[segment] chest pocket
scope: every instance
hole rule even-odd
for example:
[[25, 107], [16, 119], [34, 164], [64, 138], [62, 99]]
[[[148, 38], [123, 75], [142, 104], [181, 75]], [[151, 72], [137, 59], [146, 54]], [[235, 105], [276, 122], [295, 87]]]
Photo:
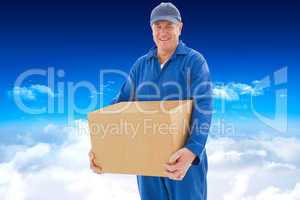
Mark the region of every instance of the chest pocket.
[[169, 66], [165, 66], [167, 67], [161, 76], [160, 79], [161, 90], [164, 97], [164, 99], [174, 100], [181, 99], [187, 99], [188, 92], [189, 78], [184, 67], [184, 65], [180, 66], [176, 65], [171, 65]]
[[148, 63], [150, 64], [144, 66], [143, 70], [140, 71], [139, 77], [137, 85], [135, 92], [136, 99], [141, 101], [144, 100], [159, 100], [161, 97], [161, 91], [160, 86], [157, 80], [159, 75], [159, 71], [156, 69], [155, 68], [154, 63]]
[[136, 89], [136, 98], [139, 100], [159, 100], [163, 99], [170, 100], [183, 99], [187, 99], [188, 90], [190, 81], [189, 71], [183, 62], [173, 62], [167, 63], [161, 71], [158, 61], [157, 63], [152, 63], [144, 68], [140, 75], [138, 83]]

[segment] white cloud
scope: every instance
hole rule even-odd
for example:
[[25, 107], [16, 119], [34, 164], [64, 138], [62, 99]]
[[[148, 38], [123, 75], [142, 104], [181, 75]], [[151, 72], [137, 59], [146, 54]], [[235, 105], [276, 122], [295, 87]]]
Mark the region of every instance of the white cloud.
[[[14, 154], [9, 154], [11, 158], [0, 163], [0, 199], [8, 200], [13, 199], [75, 199], [85, 200], [104, 199], [128, 199], [135, 200], [139, 199], [135, 176], [128, 175], [110, 174], [96, 175], [89, 170], [88, 158], [87, 154], [90, 148], [90, 144], [86, 121], [79, 120], [72, 126], [61, 127], [55, 124], [48, 124], [45, 128], [48, 134], [59, 129], [66, 133], [65, 142], [59, 145], [37, 142], [32, 146], [24, 146], [14, 147]], [[208, 140], [207, 149], [209, 161], [208, 180], [208, 200], [275, 200], [279, 199], [290, 200], [298, 200], [300, 189], [300, 170], [299, 153], [300, 139], [278, 137], [271, 139], [264, 139], [260, 138], [254, 139], [214, 138]]]
[[245, 171], [242, 173], [240, 173], [235, 176], [234, 179], [229, 182], [229, 184], [231, 187], [231, 189], [223, 195], [223, 199], [226, 200], [235, 200], [242, 199], [244, 195], [247, 191], [249, 182], [249, 178], [250, 178], [249, 174], [251, 174], [251, 172]]
[[0, 199], [8, 200], [47, 199], [76, 199], [80, 200], [84, 199], [88, 200], [99, 199], [126, 199], [139, 200], [135, 176], [125, 175], [108, 174], [98, 175], [91, 172], [88, 162], [88, 152], [90, 148], [89, 136], [87, 132], [87, 122], [79, 120], [72, 126], [67, 126], [63, 128], [54, 124], [50, 124], [45, 127], [49, 134], [58, 127], [67, 133], [66, 140], [63, 144], [58, 146], [53, 144], [36, 143], [34, 146], [24, 146], [18, 149], [12, 158], [4, 163], [0, 163]]
[[46, 125], [43, 130], [45, 134], [46, 133], [50, 133], [54, 131], [58, 131], [57, 130], [59, 127], [52, 123], [51, 123], [47, 125]]
[[15, 169], [24, 169], [30, 167], [34, 167], [39, 165], [42, 164], [38, 162], [40, 162], [44, 159], [46, 155], [50, 153], [50, 148], [49, 144], [40, 143], [32, 147], [24, 149], [23, 151], [18, 151], [13, 158], [10, 163], [12, 164]]
[[242, 95], [250, 95], [255, 96], [262, 95], [263, 93], [263, 89], [259, 87], [258, 81], [256, 81], [251, 84], [253, 84], [252, 86], [244, 83], [239, 83], [231, 82], [226, 84], [224, 83], [217, 83], [214, 85], [213, 92], [213, 96], [218, 99], [223, 99], [229, 101], [236, 101], [240, 99], [239, 97]]
[[24, 132], [26, 133], [17, 134], [16, 138], [16, 142], [18, 142], [25, 145], [29, 146], [34, 144], [35, 142], [33, 138], [32, 139], [32, 134], [28, 132]]
[[235, 90], [239, 92], [238, 93], [242, 95], [245, 94], [250, 94], [256, 96], [262, 93], [261, 92], [261, 91], [254, 87], [247, 84], [241, 83], [231, 83], [230, 86], [231, 87], [235, 89]]
[[236, 93], [233, 89], [226, 86], [215, 86], [213, 89], [213, 94], [214, 98], [228, 100], [228, 101], [232, 101], [239, 100], [239, 96], [238, 93]]
[[263, 141], [261, 141], [261, 145], [262, 145], [270, 151], [275, 156], [276, 160], [281, 160], [284, 162], [291, 163], [295, 165], [300, 166], [300, 155], [299, 157], [300, 150], [299, 139], [295, 138], [286, 138], [280, 137], [282, 138], [275, 138], [271, 141], [273, 142]]
[[[300, 144], [300, 139], [294, 138], [286, 138], [278, 137], [269, 140], [260, 138], [254, 139], [239, 139], [225, 138], [211, 139], [208, 144], [207, 148], [209, 161], [208, 186], [209, 199], [218, 200], [216, 199], [245, 200], [269, 199], [271, 200], [276, 199], [283, 194], [285, 198], [280, 198], [287, 200], [295, 200], [298, 198], [293, 194], [299, 192], [296, 184], [300, 184], [300, 165], [298, 159], [293, 152], [299, 152], [298, 147]], [[270, 192], [270, 187], [277, 188], [271, 195], [270, 198], [265, 198]], [[284, 148], [285, 154], [279, 151]], [[299, 144], [290, 146], [289, 144]]]
[[26, 87], [21, 87], [15, 86], [12, 91], [11, 90], [12, 95], [17, 96], [19, 96], [27, 100], [35, 100], [36, 98], [36, 97], [33, 91], [30, 89]]
[[258, 194], [256, 196], [248, 197], [247, 200], [283, 200], [281, 199], [288, 200], [298, 200], [300, 195], [300, 183], [298, 183], [293, 189], [284, 191], [279, 188], [272, 186], [271, 186], [266, 189], [262, 191]]
[[53, 91], [48, 86], [37, 84], [35, 84], [28, 87], [23, 87], [15, 86], [12, 90], [8, 92], [9, 95], [18, 96], [26, 100], [36, 100], [38, 95], [42, 94], [47, 95], [51, 97], [53, 97], [55, 96]]
[[54, 97], [54, 94], [52, 90], [48, 86], [37, 84], [33, 85], [30, 86], [30, 87], [32, 90], [40, 93], [49, 95], [50, 97]]

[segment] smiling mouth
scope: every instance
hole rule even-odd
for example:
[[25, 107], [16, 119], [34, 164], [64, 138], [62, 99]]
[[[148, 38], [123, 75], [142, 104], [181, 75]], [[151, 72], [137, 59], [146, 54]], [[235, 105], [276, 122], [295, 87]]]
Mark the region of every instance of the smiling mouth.
[[170, 40], [168, 39], [164, 40], [160, 39], [159, 40], [164, 42]]

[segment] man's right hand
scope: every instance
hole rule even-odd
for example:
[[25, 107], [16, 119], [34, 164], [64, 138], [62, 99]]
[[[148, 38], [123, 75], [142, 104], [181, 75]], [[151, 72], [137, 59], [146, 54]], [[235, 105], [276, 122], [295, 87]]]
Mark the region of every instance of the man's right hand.
[[95, 164], [95, 155], [92, 151], [91, 149], [89, 153], [90, 168], [92, 171], [98, 174], [101, 174], [102, 172], [102, 168], [99, 166]]

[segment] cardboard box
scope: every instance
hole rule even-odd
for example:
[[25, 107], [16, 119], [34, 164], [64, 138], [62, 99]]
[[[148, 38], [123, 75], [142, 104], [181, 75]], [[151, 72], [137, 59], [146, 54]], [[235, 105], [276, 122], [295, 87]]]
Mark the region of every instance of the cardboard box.
[[192, 100], [170, 100], [168, 101], [146, 101], [124, 102], [118, 103], [90, 113], [88, 118], [91, 138], [92, 151], [95, 153], [97, 165], [101, 166], [104, 173], [120, 173], [151, 176], [165, 176], [163, 164], [167, 163], [171, 155], [185, 144], [189, 131], [189, 123], [192, 110]]

